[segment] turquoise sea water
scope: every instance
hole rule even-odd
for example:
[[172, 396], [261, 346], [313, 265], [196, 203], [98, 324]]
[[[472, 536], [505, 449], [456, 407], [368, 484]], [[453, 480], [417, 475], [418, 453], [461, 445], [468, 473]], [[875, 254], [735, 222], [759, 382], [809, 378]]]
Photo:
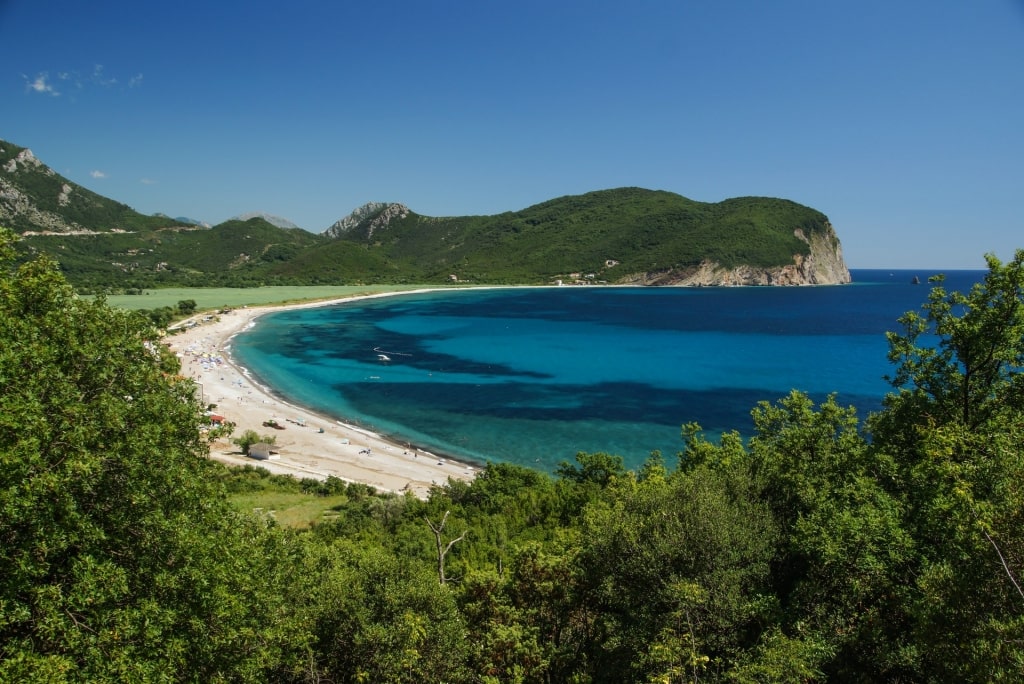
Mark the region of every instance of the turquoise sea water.
[[[889, 387], [882, 377], [890, 372], [885, 331], [897, 329], [897, 317], [926, 301], [928, 272], [853, 271], [855, 283], [848, 286], [784, 288], [527, 288], [449, 291], [371, 299], [328, 307], [288, 311], [262, 317], [251, 330], [235, 338], [231, 351], [237, 361], [286, 400], [435, 452], [476, 461], [508, 461], [550, 470], [579, 451], [615, 453], [635, 468], [655, 449], [670, 457], [681, 449], [680, 426], [697, 420], [711, 436], [732, 428], [749, 435], [751, 410], [759, 400], [775, 401], [795, 387], [820, 400], [833, 391], [843, 405], [855, 405], [862, 416], [878, 408]], [[946, 288], [965, 290], [983, 277], [984, 271], [948, 271]], [[926, 284], [910, 284], [916, 274]]]

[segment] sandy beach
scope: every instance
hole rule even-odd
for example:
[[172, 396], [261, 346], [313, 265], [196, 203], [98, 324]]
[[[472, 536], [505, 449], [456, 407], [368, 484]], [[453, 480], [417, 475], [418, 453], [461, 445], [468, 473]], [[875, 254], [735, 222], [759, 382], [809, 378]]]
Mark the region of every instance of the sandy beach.
[[[449, 478], [469, 480], [477, 473], [476, 467], [390, 441], [377, 434], [288, 403], [259, 385], [231, 359], [230, 346], [233, 336], [247, 329], [259, 316], [284, 309], [323, 306], [359, 298], [344, 299], [287, 306], [248, 307], [217, 314], [203, 313], [181, 323], [181, 331], [170, 334], [163, 340], [181, 360], [181, 373], [199, 383], [206, 404], [215, 404], [214, 413], [235, 424], [234, 438], [251, 428], [261, 435], [273, 435], [276, 439], [270, 459], [256, 459], [242, 455], [239, 447], [224, 439], [211, 443], [211, 457], [232, 465], [256, 465], [272, 472], [323, 480], [332, 475], [348, 481], [364, 483], [383, 491], [399, 493], [409, 491], [422, 498], [433, 484], [444, 484]], [[284, 430], [263, 426], [265, 421], [276, 421]], [[389, 296], [380, 294], [367, 297]]]

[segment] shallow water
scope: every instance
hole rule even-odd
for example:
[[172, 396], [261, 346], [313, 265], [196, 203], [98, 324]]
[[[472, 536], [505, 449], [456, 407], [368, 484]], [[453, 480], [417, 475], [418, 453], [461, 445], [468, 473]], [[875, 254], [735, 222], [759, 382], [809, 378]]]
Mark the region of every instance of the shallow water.
[[[479, 461], [509, 461], [550, 470], [579, 451], [615, 453], [635, 468], [654, 449], [671, 456], [681, 448], [680, 426], [697, 420], [711, 436], [732, 428], [749, 435], [751, 409], [761, 400], [775, 401], [795, 387], [820, 400], [834, 391], [843, 405], [855, 405], [862, 416], [878, 408], [889, 386], [882, 377], [890, 371], [885, 331], [896, 329], [899, 315], [924, 303], [929, 287], [910, 285], [913, 275], [930, 276], [924, 272], [854, 271], [854, 285], [837, 287], [766, 288], [530, 288], [448, 291], [365, 300], [328, 307], [288, 311], [261, 317], [253, 329], [235, 339], [232, 352], [240, 363], [290, 401], [439, 453]], [[985, 272], [950, 272], [947, 289], [966, 289]]]

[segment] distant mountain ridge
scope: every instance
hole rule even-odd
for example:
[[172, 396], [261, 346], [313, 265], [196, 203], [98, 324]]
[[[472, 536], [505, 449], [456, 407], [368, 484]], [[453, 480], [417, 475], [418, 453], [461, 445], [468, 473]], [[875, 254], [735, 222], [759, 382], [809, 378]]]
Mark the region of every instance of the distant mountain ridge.
[[[186, 217], [174, 217], [172, 220], [183, 225], [191, 225], [209, 229], [212, 227], [210, 223], [197, 219]], [[173, 218], [158, 212], [154, 216], [166, 218]]]
[[277, 227], [287, 229], [299, 229], [299, 226], [284, 218], [263, 212], [248, 212], [232, 218], [232, 220], [246, 221], [253, 218], [260, 218]]
[[457, 281], [482, 284], [603, 283], [658, 285], [785, 285], [846, 283], [850, 278], [837, 235], [824, 213], [785, 199], [743, 196], [716, 203], [698, 202], [671, 192], [622, 187], [553, 199], [518, 211], [488, 216], [434, 217], [418, 215], [403, 203], [368, 202], [316, 235], [287, 220], [263, 213], [244, 214], [213, 227], [194, 220], [145, 215], [70, 182], [49, 169], [28, 150], [0, 140], [0, 224], [23, 236], [19, 248], [24, 256], [44, 251], [58, 260], [70, 281], [80, 288], [114, 290], [142, 287], [289, 284], [438, 283]]

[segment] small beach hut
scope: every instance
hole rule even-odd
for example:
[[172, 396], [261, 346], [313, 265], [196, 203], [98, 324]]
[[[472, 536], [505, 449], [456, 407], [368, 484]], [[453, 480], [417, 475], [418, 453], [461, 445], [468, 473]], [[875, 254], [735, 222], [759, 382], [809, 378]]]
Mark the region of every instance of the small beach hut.
[[271, 444], [263, 442], [258, 442], [250, 445], [248, 455], [253, 458], [262, 460], [271, 459]]

